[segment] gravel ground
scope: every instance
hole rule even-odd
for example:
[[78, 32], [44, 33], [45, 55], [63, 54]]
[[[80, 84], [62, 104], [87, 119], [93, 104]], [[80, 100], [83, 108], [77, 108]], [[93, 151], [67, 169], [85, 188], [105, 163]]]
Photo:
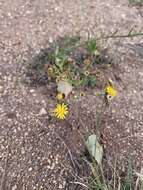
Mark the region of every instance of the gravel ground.
[[[136, 30], [140, 29], [143, 24], [143, 8], [129, 6], [126, 0], [119, 1], [109, 0], [99, 1], [101, 0], [63, 0], [59, 1], [55, 0], [12, 0], [0, 0], [0, 98], [0, 189], [3, 190], [49, 190], [68, 189], [66, 190], [82, 189], [81, 187], [71, 185], [70, 182], [73, 178], [72, 173], [73, 171], [69, 149], [66, 144], [74, 140], [78, 141], [75, 130], [71, 131], [70, 123], [75, 127], [77, 126], [76, 119], [83, 118], [87, 121], [87, 128], [94, 124], [95, 120], [90, 113], [91, 119], [88, 115], [89, 111], [95, 113], [96, 107], [96, 98], [91, 95], [76, 102], [76, 100], [71, 102], [71, 106], [74, 110], [73, 115], [68, 122], [50, 122], [49, 110], [53, 107], [54, 102], [53, 98], [46, 99], [49, 94], [42, 93], [40, 86], [38, 89], [27, 85], [23, 82], [24, 78], [25, 63], [38, 54], [42, 48], [48, 47], [49, 43], [60, 36], [80, 34], [84, 39], [91, 30], [91, 35], [98, 35], [102, 32], [109, 34], [117, 29], [122, 33], [127, 33], [134, 25]], [[129, 154], [133, 155], [135, 167], [139, 170], [143, 162], [143, 38], [139, 37], [134, 39], [123, 39], [109, 40], [107, 44], [115, 62], [119, 62], [118, 73], [118, 81], [114, 75], [115, 83], [119, 92], [117, 99], [111, 104], [109, 109], [106, 114], [106, 118], [104, 122], [104, 139], [106, 146], [107, 157], [110, 161], [116, 154], [123, 165], [126, 161]]]

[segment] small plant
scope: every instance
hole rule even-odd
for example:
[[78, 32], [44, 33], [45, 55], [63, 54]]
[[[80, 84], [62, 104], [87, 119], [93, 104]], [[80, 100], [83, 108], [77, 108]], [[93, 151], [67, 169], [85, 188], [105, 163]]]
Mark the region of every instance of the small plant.
[[[112, 176], [112, 177], [109, 181], [103, 168], [102, 158], [103, 160], [103, 151], [102, 147], [99, 143], [95, 134], [89, 136], [87, 142], [86, 140], [86, 144], [87, 150], [88, 150], [91, 157], [91, 161], [89, 162], [87, 159], [85, 160], [88, 164], [91, 170], [92, 176], [92, 180], [90, 177], [88, 186], [90, 190], [133, 190], [133, 189], [142, 190], [142, 179], [140, 176], [140, 182], [139, 184], [139, 180], [135, 181], [134, 178], [135, 174], [134, 176], [132, 165], [130, 160], [129, 159], [128, 165], [127, 174], [124, 178], [120, 176], [115, 164], [115, 167], [110, 165], [107, 166], [107, 161], [106, 163], [106, 167], [110, 168], [110, 176]], [[141, 176], [140, 174], [137, 175]], [[136, 188], [132, 188], [135, 187], [136, 185]]]
[[[89, 58], [89, 59], [87, 59], [85, 58], [83, 61], [77, 59], [75, 55], [76, 54], [76, 50], [73, 51], [73, 45], [76, 49], [78, 41], [79, 40], [75, 40], [71, 41], [70, 38], [68, 41], [66, 38], [67, 42], [62, 42], [65, 44], [61, 46], [63, 47], [58, 46], [56, 47], [55, 56], [55, 63], [52, 67], [53, 71], [53, 77], [56, 79], [60, 80], [67, 81], [71, 84], [76, 87], [82, 86], [86, 86], [93, 87], [96, 85], [96, 81], [95, 76], [90, 73], [90, 69], [91, 69], [93, 65], [93, 61], [92, 57], [97, 49], [96, 44], [95, 46], [95, 41], [86, 42], [87, 44], [87, 54]], [[71, 44], [72, 46], [72, 47], [70, 46]], [[87, 61], [88, 60], [88, 63], [87, 62]]]
[[[138, 190], [142, 190], [142, 175], [140, 174], [136, 174], [140, 177], [135, 181], [135, 177], [136, 175], [133, 169], [132, 162], [129, 158], [126, 175], [125, 177], [120, 176], [119, 171], [117, 168], [117, 161], [116, 159], [114, 167], [110, 164], [108, 164], [108, 160], [104, 158], [103, 160], [104, 151], [101, 144], [100, 143], [101, 139], [100, 130], [101, 117], [105, 107], [101, 105], [101, 110], [99, 113], [99, 119], [98, 126], [96, 126], [96, 134], [89, 135], [85, 143], [87, 150], [89, 154], [90, 158], [89, 160], [89, 157], [83, 160], [88, 164], [92, 174], [92, 178], [89, 178], [88, 182], [88, 188], [91, 190]], [[116, 97], [117, 95], [117, 91], [113, 85], [110, 80], [110, 85], [109, 85], [104, 89], [104, 93], [105, 99], [107, 96]], [[109, 180], [107, 172], [108, 173], [105, 169], [105, 168], [109, 170], [110, 174], [109, 175], [111, 176]], [[106, 104], [103, 104], [104, 105], [106, 106]], [[104, 103], [104, 99], [103, 102]]]
[[86, 47], [88, 51], [91, 55], [96, 55], [97, 53], [97, 44], [96, 39], [89, 39], [86, 43]]
[[[62, 120], [66, 119], [69, 113], [69, 107], [65, 100], [74, 88], [93, 88], [96, 86], [97, 80], [95, 73], [96, 69], [102, 64], [111, 64], [110, 60], [106, 60], [103, 51], [102, 53], [97, 43], [97, 39], [93, 38], [83, 42], [80, 41], [80, 37], [70, 37], [72, 38], [67, 37], [61, 38], [53, 43], [50, 47], [42, 51], [33, 61], [28, 68], [28, 74], [31, 78], [31, 80], [41, 84], [47, 84], [51, 82], [55, 83], [57, 87], [57, 97], [56, 95], [57, 104], [52, 113], [58, 119]], [[99, 113], [96, 123], [96, 134], [89, 135], [85, 143], [87, 149], [91, 160], [85, 159], [86, 163], [90, 166], [90, 168], [92, 175], [90, 176], [89, 183], [85, 185], [88, 189], [93, 190], [133, 190], [134, 182], [134, 175], [131, 163], [130, 161], [128, 167], [127, 176], [123, 179], [119, 176], [117, 168], [110, 166], [111, 174], [111, 180], [108, 179], [105, 171], [104, 170], [105, 167], [103, 161], [104, 150], [101, 143], [101, 130], [100, 132], [101, 117], [104, 111], [104, 108], [109, 104], [109, 100], [117, 96], [117, 91], [111, 81], [103, 91], [104, 99], [103, 104]], [[135, 33], [132, 28], [128, 34], [122, 35], [117, 35], [118, 30], [112, 34], [108, 36], [103, 36], [102, 39], [115, 38], [119, 38], [134, 37], [143, 35], [142, 32]], [[143, 189], [143, 174], [136, 174], [139, 176], [140, 182], [137, 183], [136, 188], [141, 187], [139, 190]], [[130, 0], [130, 3], [143, 3], [143, 0]]]
[[96, 39], [90, 39], [84, 42], [80, 42], [80, 37], [64, 37], [66, 38], [61, 38], [53, 43], [48, 49], [46, 49], [39, 54], [28, 67], [28, 73], [32, 79], [32, 81], [34, 81], [41, 84], [46, 84], [51, 81], [53, 81], [57, 83], [60, 81], [65, 81], [77, 88], [82, 87], [82, 88], [87, 87], [88, 87], [92, 88], [96, 86], [96, 77], [93, 73], [97, 64], [106, 63], [108, 62], [104, 59], [105, 56], [100, 53], [99, 48], [97, 48], [97, 44]]

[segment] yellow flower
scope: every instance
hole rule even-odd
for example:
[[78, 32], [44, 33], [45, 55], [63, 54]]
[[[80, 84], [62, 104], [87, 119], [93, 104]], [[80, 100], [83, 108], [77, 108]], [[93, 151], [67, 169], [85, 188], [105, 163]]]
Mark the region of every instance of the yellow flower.
[[56, 108], [54, 109], [54, 113], [55, 117], [57, 117], [59, 119], [65, 119], [65, 118], [68, 113], [68, 106], [66, 104], [62, 103], [63, 104], [57, 104]]
[[107, 86], [105, 89], [105, 93], [110, 96], [112, 97], [116, 97], [117, 95], [117, 93], [116, 89], [112, 86]]
[[63, 99], [64, 99], [64, 94], [62, 93], [58, 93], [56, 97], [58, 101], [59, 99], [59, 101]]

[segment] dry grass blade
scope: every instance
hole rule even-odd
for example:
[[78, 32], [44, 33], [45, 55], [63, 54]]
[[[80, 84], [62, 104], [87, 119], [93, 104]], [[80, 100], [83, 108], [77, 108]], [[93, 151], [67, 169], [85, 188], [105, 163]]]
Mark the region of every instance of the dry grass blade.
[[78, 182], [70, 182], [70, 183], [79, 185], [85, 187], [87, 189], [89, 189], [89, 186], [85, 185], [84, 183]]
[[70, 157], [73, 167], [76, 168], [76, 165], [75, 165], [73, 157], [71, 152], [69, 148], [63, 139], [57, 134], [57, 136], [61, 141], [64, 145], [68, 151], [68, 153]]

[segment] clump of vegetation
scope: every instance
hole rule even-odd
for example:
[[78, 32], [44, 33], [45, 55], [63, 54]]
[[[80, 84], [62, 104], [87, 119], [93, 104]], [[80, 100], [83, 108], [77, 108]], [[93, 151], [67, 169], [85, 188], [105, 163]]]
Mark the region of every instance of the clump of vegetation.
[[143, 4], [143, 0], [129, 0], [129, 2], [130, 4], [142, 6]]
[[[37, 84], [47, 84], [53, 81], [57, 86], [57, 97], [56, 95], [57, 104], [53, 112], [53, 116], [61, 120], [67, 119], [67, 117], [70, 113], [70, 109], [68, 105], [65, 100], [73, 89], [74, 88], [87, 88], [85, 87], [92, 88], [96, 87], [97, 79], [94, 71], [103, 64], [111, 64], [111, 61], [106, 58], [105, 53], [102, 52], [98, 46], [96, 38], [86, 40], [85, 42], [81, 41], [80, 37], [64, 37], [66, 38], [61, 38], [53, 43], [50, 47], [42, 51], [31, 63], [28, 68], [28, 74], [31, 80]], [[100, 127], [101, 119], [101, 115], [103, 112], [104, 106], [108, 106], [110, 100], [117, 96], [117, 91], [110, 80], [109, 83], [101, 93], [104, 97], [103, 107], [101, 105], [101, 112], [98, 119], [96, 129], [96, 134], [89, 135], [85, 142], [86, 148], [90, 156], [90, 162], [88, 158], [84, 160], [89, 165], [91, 170], [92, 176], [89, 177], [88, 184], [77, 182], [76, 183], [85, 187], [91, 190], [132, 190], [135, 185], [136, 190], [140, 190], [143, 186], [142, 181], [142, 174], [135, 174], [139, 176], [135, 183], [133, 170], [131, 164], [129, 164], [127, 175], [123, 180], [121, 178], [116, 167], [111, 167], [111, 179], [109, 180], [104, 170], [104, 166], [103, 161], [104, 150], [101, 143]], [[139, 35], [130, 33], [121, 37], [127, 37], [133, 35]], [[109, 38], [116, 36], [109, 36]]]
[[96, 39], [90, 39], [84, 42], [81, 42], [80, 37], [73, 37], [71, 38], [67, 37], [63, 37], [65, 38], [61, 38], [53, 43], [48, 49], [46, 49], [39, 54], [31, 63], [28, 69], [28, 74], [31, 78], [33, 82], [34, 81], [41, 84], [46, 84], [51, 81], [55, 81], [57, 83], [60, 81], [65, 81], [75, 87], [91, 87], [91, 88], [95, 87], [96, 83], [96, 78], [94, 74], [93, 75], [93, 71], [97, 65], [105, 63], [110, 63], [105, 57], [104, 53], [101, 52], [97, 46], [97, 44]]

